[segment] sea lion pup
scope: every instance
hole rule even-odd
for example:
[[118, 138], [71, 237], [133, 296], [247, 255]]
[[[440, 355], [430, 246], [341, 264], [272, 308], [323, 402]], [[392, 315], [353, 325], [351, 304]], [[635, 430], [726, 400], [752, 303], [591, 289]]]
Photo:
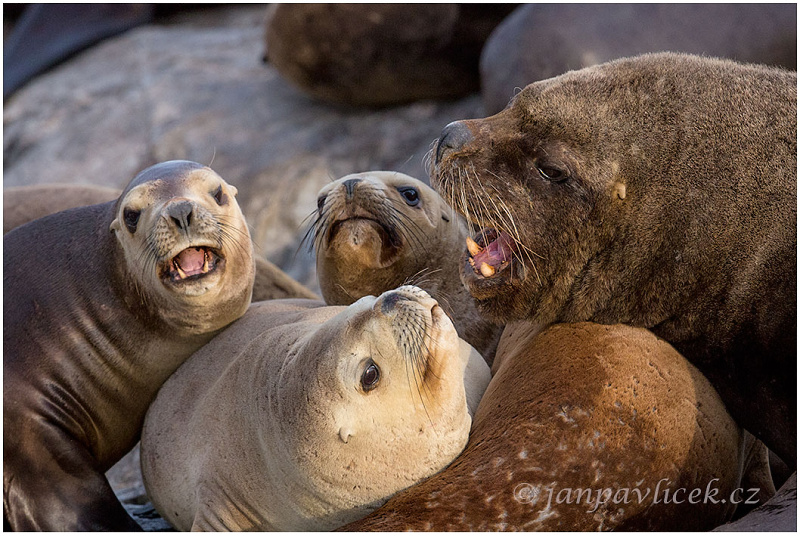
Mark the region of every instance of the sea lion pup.
[[[553, 325], [533, 338], [530, 324], [521, 323], [505, 330], [496, 354], [505, 356], [477, 408], [467, 448], [447, 469], [400, 493], [367, 518], [341, 528], [346, 531], [363, 530], [399, 531], [414, 530], [457, 531], [534, 530], [552, 531], [643, 530], [708, 530], [729, 519], [734, 507], [730, 499], [739, 482], [744, 454], [744, 436], [707, 380], [671, 346], [644, 329], [620, 325], [609, 326], [589, 323]], [[756, 492], [738, 491], [735, 501], [747, 501]]]
[[394, 493], [442, 469], [463, 449], [468, 437], [472, 415], [489, 380], [489, 368], [475, 350], [459, 338], [449, 318], [428, 294], [416, 287], [404, 286], [381, 295], [365, 297], [348, 307], [325, 306], [321, 301], [281, 300], [253, 304], [247, 313], [189, 359], [164, 385], [147, 414], [142, 437], [141, 461], [146, 488], [157, 510], [178, 530], [329, 530], [368, 514]]
[[[121, 190], [93, 185], [43, 184], [41, 185], [5, 188], [3, 192], [3, 230], [4, 234], [12, 229], [41, 217], [71, 208], [105, 202], [120, 197]], [[266, 259], [255, 256], [255, 277], [252, 301], [293, 298], [319, 299], [316, 294], [292, 278], [276, 265]]]
[[478, 350], [490, 365], [503, 327], [481, 317], [468, 293], [459, 280], [459, 257], [468, 232], [464, 219], [457, 215], [430, 186], [405, 174], [386, 171], [369, 171], [345, 176], [323, 187], [319, 192], [316, 218], [306, 238], [312, 237], [316, 255], [317, 276], [324, 299], [329, 305], [347, 305], [364, 296], [375, 296], [409, 282], [424, 289], [442, 302], [461, 337]]
[[253, 281], [253, 257], [248, 229], [235, 198], [236, 190], [208, 168], [192, 162], [170, 161], [147, 168], [132, 180], [118, 200], [52, 214], [13, 230], [4, 237], [4, 331], [3, 335], [4, 517], [13, 530], [135, 530], [139, 528], [117, 500], [103, 473], [132, 448], [138, 439], [146, 410], [164, 380], [190, 355], [248, 309]]
[[603, 324], [624, 323], [648, 328], [671, 343], [709, 378], [735, 419], [790, 465], [796, 467], [796, 358], [797, 76], [793, 71], [665, 52], [618, 60], [528, 85], [502, 113], [483, 119], [455, 122], [444, 128], [433, 158], [432, 181], [439, 192], [482, 229], [462, 259], [462, 278], [482, 313], [499, 322], [528, 318], [542, 324], [591, 320]]

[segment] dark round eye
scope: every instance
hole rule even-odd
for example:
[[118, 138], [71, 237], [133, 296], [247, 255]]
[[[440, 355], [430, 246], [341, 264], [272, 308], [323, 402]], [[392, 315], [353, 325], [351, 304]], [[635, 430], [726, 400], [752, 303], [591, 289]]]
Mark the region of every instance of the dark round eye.
[[562, 169], [554, 167], [550, 165], [537, 163], [536, 168], [541, 177], [546, 180], [554, 182], [560, 182], [566, 180], [568, 177], [568, 172]]
[[141, 213], [140, 211], [129, 208], [125, 208], [123, 212], [123, 216], [124, 222], [126, 226], [130, 233], [135, 233], [137, 226]]
[[318, 212], [322, 212], [326, 199], [327, 195], [321, 195], [317, 200], [317, 204]]
[[213, 194], [213, 196], [218, 205], [221, 206], [227, 203], [227, 197], [224, 193], [221, 185], [220, 184]]
[[366, 367], [361, 377], [361, 386], [364, 391], [368, 392], [376, 388], [379, 382], [381, 375], [379, 367], [370, 359], [367, 363]]
[[416, 206], [419, 202], [419, 196], [418, 192], [415, 188], [411, 187], [401, 187], [403, 188], [398, 188], [398, 190], [404, 199], [406, 203], [410, 206]]

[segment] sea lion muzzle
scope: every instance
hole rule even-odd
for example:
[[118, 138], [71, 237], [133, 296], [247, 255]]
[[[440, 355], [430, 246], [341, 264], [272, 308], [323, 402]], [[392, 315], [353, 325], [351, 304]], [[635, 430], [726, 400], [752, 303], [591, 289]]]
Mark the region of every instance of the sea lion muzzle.
[[436, 151], [436, 164], [439, 164], [447, 152], [456, 151], [460, 149], [473, 139], [473, 135], [465, 123], [461, 121], [456, 121], [450, 123], [444, 127], [440, 136]]

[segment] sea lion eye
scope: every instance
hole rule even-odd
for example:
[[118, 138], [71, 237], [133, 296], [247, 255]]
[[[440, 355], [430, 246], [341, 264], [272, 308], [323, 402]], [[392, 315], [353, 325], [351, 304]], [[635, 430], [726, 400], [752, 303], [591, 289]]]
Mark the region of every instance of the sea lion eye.
[[536, 163], [536, 168], [539, 174], [543, 179], [554, 182], [561, 182], [567, 179], [569, 175], [567, 171], [545, 164]]
[[221, 206], [227, 203], [227, 196], [223, 192], [222, 186], [220, 184], [215, 191], [213, 196], [218, 205]]
[[403, 197], [406, 203], [410, 206], [416, 206], [419, 202], [419, 197], [418, 192], [415, 188], [411, 187], [405, 187], [401, 188], [398, 188], [398, 190]]
[[361, 386], [364, 392], [368, 392], [376, 388], [379, 382], [381, 375], [379, 367], [370, 359], [367, 363], [366, 367], [361, 377]]
[[123, 212], [123, 216], [124, 222], [127, 228], [131, 234], [135, 233], [140, 216], [141, 211], [136, 210], [129, 208], [125, 208]]

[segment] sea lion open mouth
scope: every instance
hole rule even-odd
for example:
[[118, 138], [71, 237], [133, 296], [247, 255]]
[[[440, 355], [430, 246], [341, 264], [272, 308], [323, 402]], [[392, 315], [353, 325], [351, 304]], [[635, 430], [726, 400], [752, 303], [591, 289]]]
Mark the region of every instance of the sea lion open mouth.
[[197, 280], [217, 270], [220, 264], [223, 259], [219, 252], [209, 247], [201, 246], [194, 246], [185, 249], [171, 259], [164, 268], [162, 277], [172, 283]]
[[466, 242], [469, 253], [468, 260], [476, 275], [486, 278], [493, 277], [510, 266], [517, 247], [516, 242], [508, 233], [492, 228], [486, 228], [481, 231], [473, 238], [467, 237]]

